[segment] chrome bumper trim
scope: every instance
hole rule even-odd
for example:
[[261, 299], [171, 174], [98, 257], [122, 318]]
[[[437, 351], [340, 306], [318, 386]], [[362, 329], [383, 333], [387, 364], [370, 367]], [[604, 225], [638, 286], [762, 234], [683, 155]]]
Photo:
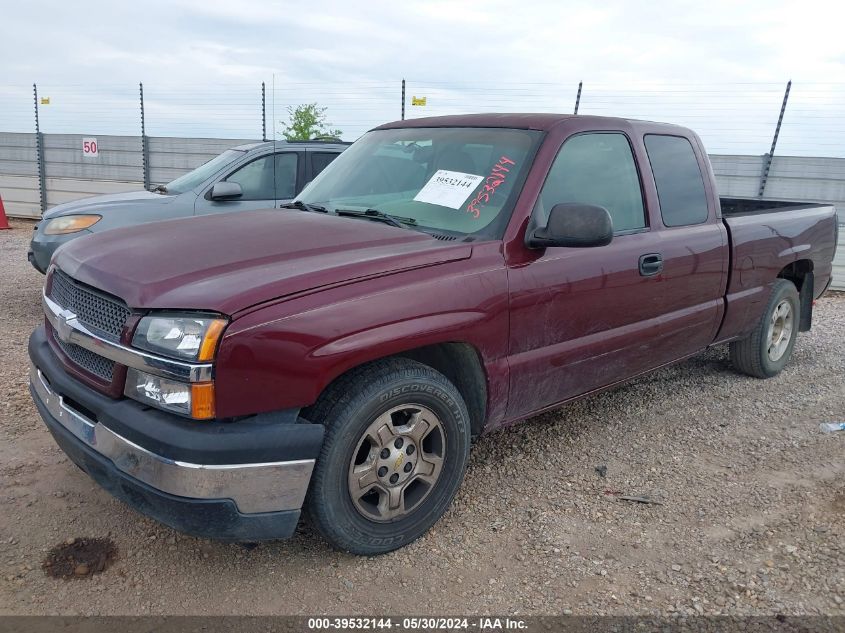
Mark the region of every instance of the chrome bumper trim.
[[52, 390], [41, 371], [31, 363], [30, 368], [30, 382], [37, 397], [57, 422], [90, 448], [112, 461], [116, 467], [128, 475], [163, 492], [192, 499], [231, 499], [243, 514], [301, 509], [316, 460], [223, 465], [205, 465], [175, 461], [150, 452], [76, 411], [65, 402], [63, 397]]
[[82, 324], [75, 315], [64, 309], [42, 292], [42, 299], [45, 315], [62, 341], [77, 345], [117, 363], [156, 375], [185, 382], [207, 382], [213, 379], [213, 365], [209, 363], [188, 363], [151, 354], [121, 345], [97, 336]]

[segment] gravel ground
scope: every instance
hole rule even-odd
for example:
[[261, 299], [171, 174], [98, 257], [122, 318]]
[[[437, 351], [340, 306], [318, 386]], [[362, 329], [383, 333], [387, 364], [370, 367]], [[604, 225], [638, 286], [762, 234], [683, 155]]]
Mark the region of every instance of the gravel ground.
[[[0, 397], [0, 485], [4, 499], [0, 516], [0, 613], [7, 614], [318, 614], [562, 614], [845, 614], [845, 487], [844, 434], [821, 434], [818, 423], [845, 418], [845, 296], [827, 296], [817, 303], [813, 332], [800, 336], [792, 362], [778, 378], [762, 381], [738, 375], [730, 367], [725, 349], [713, 349], [692, 360], [481, 439], [474, 448], [466, 479], [452, 508], [428, 535], [405, 549], [379, 558], [359, 558], [332, 551], [305, 525], [292, 540], [247, 549], [184, 536], [140, 516], [101, 490], [63, 456], [44, 428], [27, 393], [26, 339], [40, 319], [39, 292], [42, 279], [24, 259], [31, 224], [16, 220], [13, 231], [0, 232], [0, 341], [0, 377], [7, 387]], [[111, 538], [118, 547], [118, 560], [104, 572], [85, 579], [58, 580], [47, 577], [40, 564], [50, 548], [71, 538]], [[619, 494], [652, 496], [661, 506], [619, 500]]]

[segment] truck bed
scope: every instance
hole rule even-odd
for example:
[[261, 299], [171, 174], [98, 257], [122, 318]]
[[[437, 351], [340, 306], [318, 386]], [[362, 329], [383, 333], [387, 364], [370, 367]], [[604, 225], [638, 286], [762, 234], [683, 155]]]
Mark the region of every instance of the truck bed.
[[738, 216], [795, 211], [812, 208], [828, 206], [828, 205], [796, 201], [778, 200], [751, 198], [727, 197], [720, 197], [721, 208], [723, 217], [734, 217]]
[[727, 304], [726, 315], [718, 339], [722, 341], [747, 335], [750, 327], [754, 325], [768, 298], [770, 282], [785, 271], [790, 275], [800, 278], [812, 272], [812, 291], [802, 300], [808, 302], [821, 295], [828, 286], [831, 278], [833, 257], [836, 246], [837, 233], [835, 209], [832, 205], [794, 202], [735, 198], [721, 198], [723, 221], [727, 229], [730, 246], [730, 269], [726, 296]]

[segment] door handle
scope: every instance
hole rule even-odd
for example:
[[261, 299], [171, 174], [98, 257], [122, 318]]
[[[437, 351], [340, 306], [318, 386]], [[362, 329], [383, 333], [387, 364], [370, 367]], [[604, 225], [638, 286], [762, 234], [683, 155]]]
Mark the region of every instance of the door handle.
[[663, 259], [661, 254], [657, 253], [651, 253], [640, 256], [639, 261], [639, 272], [641, 276], [653, 276], [659, 274], [663, 269]]

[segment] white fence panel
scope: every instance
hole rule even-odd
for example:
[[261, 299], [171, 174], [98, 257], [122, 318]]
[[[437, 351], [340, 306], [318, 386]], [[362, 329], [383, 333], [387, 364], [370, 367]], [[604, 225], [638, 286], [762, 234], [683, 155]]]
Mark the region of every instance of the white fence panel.
[[63, 203], [98, 195], [143, 190], [143, 182], [104, 180], [91, 180], [67, 178], [53, 178], [47, 177], [46, 182], [48, 193], [49, 208]]
[[[54, 134], [44, 136], [46, 202], [48, 208], [65, 202], [100, 194], [139, 190], [143, 187], [143, 159], [141, 137], [97, 135], [99, 156], [83, 158], [82, 139], [96, 135]], [[763, 198], [801, 200], [830, 203], [836, 206], [841, 226], [839, 246], [834, 271], [834, 287], [845, 291], [845, 158], [774, 156]], [[35, 134], [0, 132], [0, 192], [8, 215], [29, 218], [41, 217]], [[148, 168], [152, 185], [166, 183], [211, 159], [228, 148], [258, 141], [246, 139], [148, 137]], [[717, 154], [710, 156], [720, 193], [724, 196], [757, 197], [764, 163], [764, 156]]]
[[41, 215], [37, 176], [20, 176], [0, 174], [0, 190], [6, 214], [13, 217], [34, 218], [39, 218]]

